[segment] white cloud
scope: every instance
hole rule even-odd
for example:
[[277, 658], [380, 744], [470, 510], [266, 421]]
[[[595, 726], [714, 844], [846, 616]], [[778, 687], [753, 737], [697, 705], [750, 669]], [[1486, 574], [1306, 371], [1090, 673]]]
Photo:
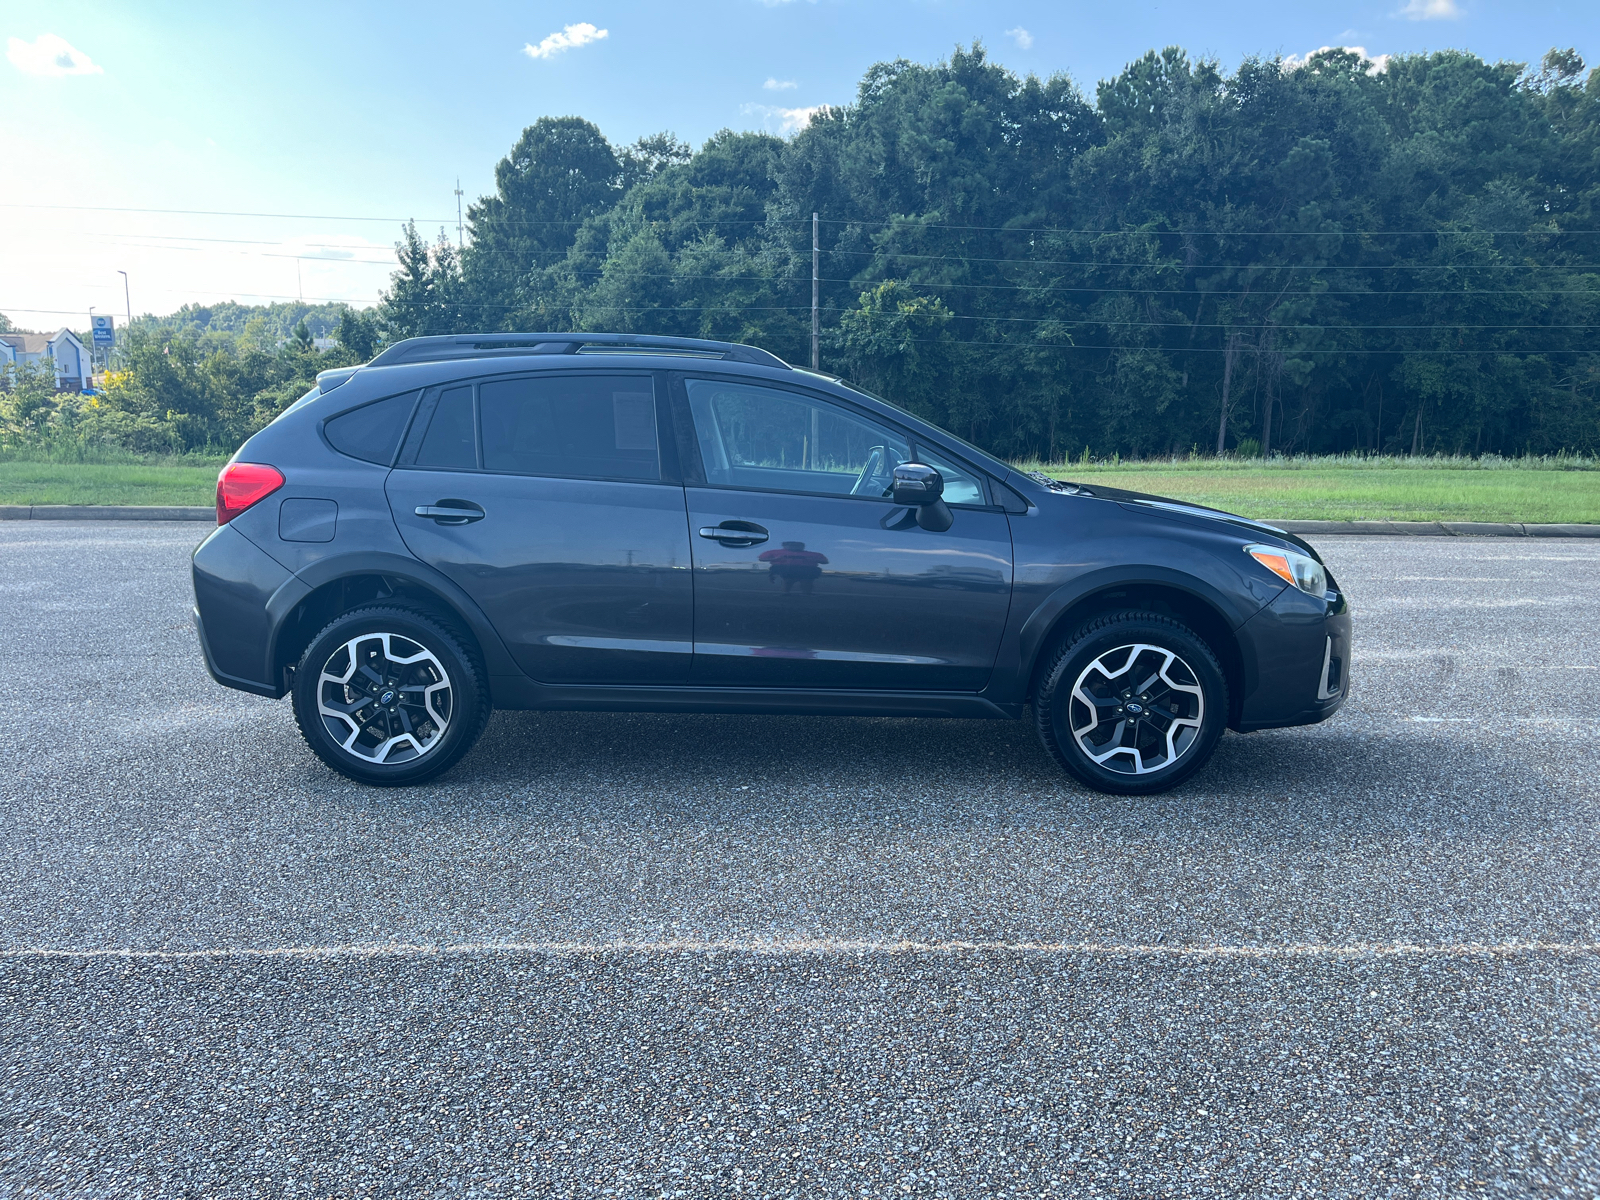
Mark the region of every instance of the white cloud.
[[829, 105], [819, 105], [790, 108], [757, 104], [746, 104], [741, 107], [744, 114], [760, 116], [766, 129], [785, 135], [793, 133], [806, 126], [814, 115], [829, 109]]
[[609, 37], [608, 29], [600, 29], [587, 22], [566, 25], [563, 30], [549, 34], [536, 45], [530, 43], [524, 46], [523, 53], [534, 59], [548, 59], [558, 54]]
[[1027, 50], [1032, 48], [1035, 40], [1033, 35], [1024, 27], [1019, 26], [1005, 31], [1006, 35], [1012, 38], [1020, 49]]
[[1288, 70], [1297, 70], [1304, 67], [1315, 55], [1328, 50], [1344, 50], [1355, 54], [1368, 61], [1367, 75], [1377, 75], [1386, 69], [1390, 56], [1386, 54], [1371, 55], [1364, 47], [1354, 45], [1332, 46], [1326, 45], [1302, 55], [1289, 54], [1283, 58], [1283, 67]]
[[789, 90], [797, 87], [796, 81], [790, 80], [779, 80], [774, 77], [769, 77], [763, 85], [764, 89], [772, 91]]
[[58, 35], [46, 33], [40, 35], [32, 44], [14, 36], [8, 39], [7, 57], [13, 65], [26, 74], [44, 76], [102, 74], [104, 70]]
[[1393, 15], [1411, 20], [1455, 19], [1463, 15], [1456, 0], [1407, 0], [1406, 4]]

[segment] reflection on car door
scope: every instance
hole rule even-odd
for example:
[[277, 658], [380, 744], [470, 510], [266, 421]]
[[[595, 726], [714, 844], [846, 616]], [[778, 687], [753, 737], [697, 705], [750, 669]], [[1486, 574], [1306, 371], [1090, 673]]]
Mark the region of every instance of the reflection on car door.
[[652, 376], [645, 374], [556, 374], [542, 372], [448, 387], [428, 396], [386, 487], [395, 519], [410, 550], [454, 580], [480, 604], [521, 667], [536, 680], [555, 683], [669, 683], [687, 680], [691, 659], [691, 561], [682, 487], [663, 480]]
[[[981, 690], [991, 672], [1008, 611], [1012, 578], [1011, 539], [1005, 513], [986, 507], [956, 507], [953, 526], [941, 534], [919, 528], [907, 509], [886, 499], [894, 467], [912, 455], [907, 437], [839, 405], [802, 393], [725, 380], [688, 380], [684, 389], [707, 482], [686, 488], [694, 558], [694, 682], [710, 685], [829, 687], [862, 689]], [[980, 479], [952, 478], [951, 498], [957, 505], [985, 500]]]

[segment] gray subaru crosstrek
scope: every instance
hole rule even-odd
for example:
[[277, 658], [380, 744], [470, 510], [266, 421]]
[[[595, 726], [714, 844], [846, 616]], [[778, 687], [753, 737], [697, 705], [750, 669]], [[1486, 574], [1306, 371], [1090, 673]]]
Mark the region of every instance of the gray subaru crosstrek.
[[1223, 733], [1322, 722], [1347, 696], [1351, 625], [1347, 602], [1311, 545], [1284, 531], [1214, 510], [1021, 472], [842, 379], [794, 368], [759, 348], [700, 340], [605, 334], [496, 334], [409, 339], [388, 347], [365, 366], [322, 373], [315, 388], [243, 445], [218, 479], [217, 528], [193, 555], [196, 623], [207, 666], [217, 683], [274, 698], [289, 694], [307, 744], [332, 769], [369, 785], [417, 784], [447, 769], [472, 747], [493, 708], [1013, 718], [1029, 714], [1046, 748], [1075, 779], [1102, 792], [1153, 793], [1175, 786], [1206, 764]]

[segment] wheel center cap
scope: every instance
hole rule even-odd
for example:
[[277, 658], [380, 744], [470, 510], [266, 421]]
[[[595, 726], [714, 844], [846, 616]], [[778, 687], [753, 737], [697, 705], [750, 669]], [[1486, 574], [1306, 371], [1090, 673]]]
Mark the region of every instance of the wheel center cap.
[[396, 692], [392, 689], [387, 689], [379, 698], [380, 705], [387, 706], [393, 704], [396, 698]]
[[1142, 713], [1143, 709], [1142, 705], [1136, 702], [1130, 702], [1125, 705], [1126, 709], [1129, 713], [1136, 714]]

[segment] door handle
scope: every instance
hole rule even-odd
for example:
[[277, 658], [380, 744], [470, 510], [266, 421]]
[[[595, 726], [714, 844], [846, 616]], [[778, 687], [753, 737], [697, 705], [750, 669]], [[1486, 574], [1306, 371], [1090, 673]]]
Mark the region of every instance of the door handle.
[[433, 505], [417, 506], [414, 511], [418, 517], [434, 520], [438, 525], [464, 525], [484, 518], [487, 514], [482, 507], [469, 501], [450, 499], [444, 499]]
[[751, 522], [728, 520], [715, 527], [704, 527], [698, 530], [699, 537], [715, 540], [727, 547], [733, 548], [746, 547], [767, 541], [770, 535], [765, 528]]

